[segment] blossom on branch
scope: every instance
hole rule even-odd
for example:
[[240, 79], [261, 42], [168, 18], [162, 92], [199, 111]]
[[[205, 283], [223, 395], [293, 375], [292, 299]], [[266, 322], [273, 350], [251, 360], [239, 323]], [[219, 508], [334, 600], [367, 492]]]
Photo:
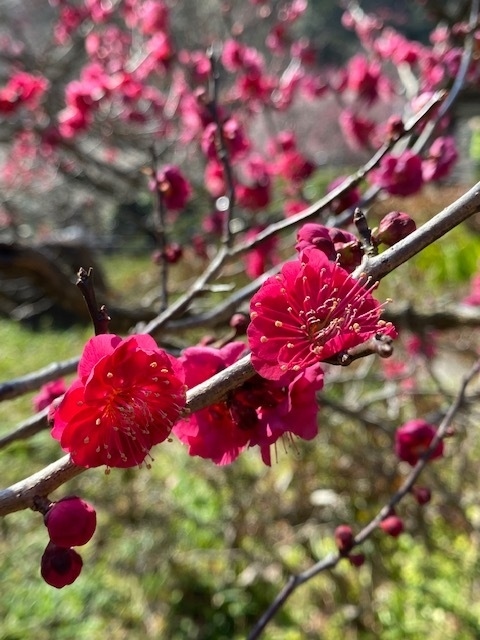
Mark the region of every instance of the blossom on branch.
[[[213, 460], [216, 464], [223, 465], [233, 462], [245, 449], [256, 445], [260, 447], [263, 461], [271, 465], [270, 447], [280, 438], [292, 439], [294, 435], [307, 440], [313, 439], [317, 433], [317, 418], [318, 406], [314, 395], [323, 385], [323, 372], [318, 365], [298, 375], [288, 384], [264, 379], [256, 375], [228, 394], [224, 400], [199, 411], [179, 421], [173, 428], [173, 432], [189, 449], [189, 454]], [[233, 341], [220, 349], [206, 346], [186, 348], [179, 360], [184, 366], [187, 385], [192, 387], [218, 373], [237, 360], [245, 351], [245, 344]]]
[[371, 292], [375, 285], [365, 285], [354, 279], [336, 263], [329, 261], [324, 253], [315, 249], [305, 249], [298, 260], [286, 263], [279, 274], [268, 278], [251, 300], [251, 322], [247, 330], [253, 365], [259, 374], [268, 379], [278, 380], [287, 374], [297, 374], [316, 363], [327, 360], [338, 354], [362, 343], [378, 334], [382, 334], [394, 337], [396, 332], [392, 324], [379, 319], [383, 308], [373, 297]]
[[124, 339], [116, 335], [102, 334], [92, 338], [87, 342], [78, 366], [78, 378], [66, 393], [53, 414], [52, 436], [59, 441], [63, 449], [70, 454], [74, 464], [85, 467], [96, 467], [104, 464], [108, 467], [129, 467], [140, 465], [148, 455], [153, 446], [165, 440], [184, 409], [186, 400], [182, 369], [174, 359], [158, 347], [149, 335], [134, 335]]
[[[428, 450], [436, 433], [436, 429], [434, 426], [422, 419], [413, 419], [397, 429], [395, 436], [395, 452], [399, 459], [405, 461], [411, 465], [415, 465], [423, 454]], [[443, 456], [443, 441], [440, 440], [431, 454], [428, 460], [432, 460]]]
[[458, 154], [454, 138], [450, 136], [438, 137], [431, 146], [427, 156], [422, 162], [422, 175], [425, 182], [433, 181], [441, 179], [448, 175], [458, 158]]
[[54, 400], [63, 394], [66, 390], [66, 386], [64, 381], [62, 378], [54, 380], [42, 385], [37, 395], [32, 400], [34, 408], [38, 412], [49, 406], [52, 402]]
[[423, 184], [422, 169], [422, 161], [420, 157], [412, 151], [406, 150], [401, 155], [397, 156], [390, 154], [385, 155], [382, 160], [378, 169], [373, 170], [370, 175], [371, 180], [373, 184], [383, 189], [391, 195], [406, 196], [412, 195], [421, 189]]
[[157, 171], [155, 179], [150, 181], [150, 187], [153, 192], [157, 188], [161, 195], [166, 208], [170, 211], [178, 211], [184, 208], [190, 198], [192, 191], [191, 186], [179, 168], [172, 165], [167, 165]]

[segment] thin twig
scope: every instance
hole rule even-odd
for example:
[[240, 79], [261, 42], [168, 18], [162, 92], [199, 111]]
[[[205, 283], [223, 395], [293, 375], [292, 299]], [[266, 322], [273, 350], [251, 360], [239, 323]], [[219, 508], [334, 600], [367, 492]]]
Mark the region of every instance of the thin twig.
[[110, 318], [106, 309], [105, 305], [98, 307], [93, 281], [93, 270], [91, 267], [87, 270], [82, 267], [78, 271], [76, 284], [83, 296], [87, 306], [94, 328], [95, 335], [104, 334], [109, 333], [109, 327], [108, 325]]
[[165, 219], [166, 215], [164, 198], [161, 189], [158, 178], [157, 171], [158, 160], [154, 145], [150, 147], [152, 179], [155, 187], [154, 192], [153, 217], [155, 239], [160, 256], [160, 308], [163, 312], [168, 306], [168, 276], [169, 266], [166, 257], [167, 238], [166, 223]]

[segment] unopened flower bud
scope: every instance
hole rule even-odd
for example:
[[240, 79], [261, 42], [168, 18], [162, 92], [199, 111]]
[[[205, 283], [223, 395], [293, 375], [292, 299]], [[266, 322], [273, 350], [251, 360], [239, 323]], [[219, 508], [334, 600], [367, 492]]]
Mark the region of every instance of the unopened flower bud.
[[50, 585], [59, 589], [74, 582], [81, 572], [83, 564], [82, 558], [77, 552], [70, 548], [58, 547], [50, 541], [43, 554], [41, 561], [41, 574], [43, 579]]
[[347, 525], [339, 525], [335, 530], [334, 536], [336, 545], [339, 551], [342, 555], [346, 555], [352, 548], [354, 544], [354, 537], [353, 532], [351, 527]]
[[48, 531], [51, 542], [57, 546], [65, 548], [84, 545], [92, 538], [96, 528], [96, 513], [94, 509], [90, 504], [75, 496], [71, 496], [62, 499], [51, 506], [44, 517], [44, 521]]
[[382, 243], [390, 247], [411, 233], [416, 230], [416, 224], [412, 218], [406, 213], [398, 211], [391, 211], [380, 222], [379, 227], [372, 232], [372, 235], [377, 243]]
[[329, 231], [329, 235], [334, 245], [337, 259], [340, 266], [350, 273], [361, 263], [363, 256], [361, 245], [357, 237], [351, 233], [337, 228], [331, 228]]
[[334, 244], [330, 237], [328, 228], [322, 225], [315, 223], [306, 223], [298, 230], [297, 235], [296, 251], [300, 253], [303, 250], [312, 247], [319, 249], [327, 256], [329, 260], [335, 261], [336, 255]]
[[404, 530], [404, 525], [402, 520], [398, 516], [394, 515], [390, 515], [385, 518], [380, 524], [380, 528], [387, 534], [393, 537], [398, 537]]
[[183, 254], [183, 249], [180, 244], [175, 242], [166, 246], [164, 252], [163, 251], [164, 258], [167, 263], [174, 264], [180, 260]]
[[414, 486], [411, 491], [416, 500], [419, 505], [424, 505], [431, 501], [431, 492], [428, 487], [418, 486]]
[[351, 554], [347, 557], [349, 561], [352, 566], [359, 567], [363, 565], [365, 561], [365, 557], [363, 553], [359, 553], [355, 554]]
[[66, 386], [64, 380], [60, 378], [49, 382], [45, 384], [40, 388], [39, 392], [33, 399], [33, 404], [36, 411], [39, 412], [51, 405], [52, 401], [64, 394], [66, 390]]

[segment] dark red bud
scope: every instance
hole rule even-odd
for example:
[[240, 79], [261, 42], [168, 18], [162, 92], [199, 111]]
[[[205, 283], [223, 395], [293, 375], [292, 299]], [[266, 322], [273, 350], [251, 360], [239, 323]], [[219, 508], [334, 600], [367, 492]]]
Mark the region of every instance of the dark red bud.
[[414, 486], [412, 489], [412, 493], [416, 500], [419, 505], [424, 505], [430, 502], [431, 498], [431, 490], [427, 487]]
[[365, 557], [363, 553], [359, 553], [355, 554], [348, 555], [348, 559], [352, 566], [359, 567], [363, 565], [365, 561]]
[[77, 552], [70, 548], [59, 547], [50, 542], [47, 546], [41, 560], [41, 574], [43, 579], [50, 585], [60, 589], [74, 582], [81, 572], [83, 564], [82, 558]]
[[411, 233], [416, 230], [416, 222], [406, 213], [398, 211], [391, 211], [380, 222], [379, 227], [372, 232], [372, 235], [377, 243], [382, 243], [390, 247], [402, 239], [406, 237]]
[[51, 542], [57, 546], [66, 548], [74, 546], [80, 546], [86, 544], [92, 537], [96, 528], [96, 513], [94, 508], [90, 504], [75, 496], [71, 496], [62, 499], [52, 505], [44, 517], [44, 521], [48, 531]]
[[335, 530], [334, 536], [336, 545], [342, 555], [346, 555], [352, 548], [354, 544], [354, 537], [353, 532], [350, 526], [346, 525], [339, 525]]
[[163, 254], [166, 262], [172, 264], [174, 264], [180, 260], [183, 254], [183, 249], [180, 244], [176, 243], [170, 243], [165, 249]]
[[385, 518], [380, 524], [380, 528], [387, 534], [393, 537], [398, 537], [404, 530], [404, 525], [402, 520], [398, 516], [394, 515], [390, 515]]

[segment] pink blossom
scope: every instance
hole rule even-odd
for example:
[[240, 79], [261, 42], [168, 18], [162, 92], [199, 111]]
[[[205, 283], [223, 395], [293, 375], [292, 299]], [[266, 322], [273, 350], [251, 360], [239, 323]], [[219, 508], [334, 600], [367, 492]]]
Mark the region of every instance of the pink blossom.
[[380, 320], [382, 306], [371, 296], [372, 286], [366, 287], [352, 277], [336, 263], [329, 261], [324, 253], [315, 249], [305, 249], [298, 260], [286, 263], [279, 274], [268, 278], [253, 297], [250, 304], [251, 320], [247, 333], [252, 356], [252, 363], [259, 374], [268, 379], [277, 380], [286, 374], [295, 374], [318, 362], [325, 361], [336, 355], [364, 342], [378, 333], [393, 336], [397, 334], [391, 323]]
[[264, 208], [269, 205], [271, 198], [270, 179], [251, 185], [237, 184], [235, 191], [236, 196], [239, 205], [245, 209], [252, 211], [256, 211]]
[[246, 48], [243, 44], [235, 40], [228, 40], [224, 42], [221, 57], [222, 63], [227, 71], [234, 72], [240, 70], [243, 65]]
[[279, 12], [279, 18], [284, 21], [288, 23], [292, 23], [296, 21], [304, 14], [308, 7], [308, 0], [291, 0], [291, 2], [285, 4]]
[[386, 78], [382, 75], [382, 70], [379, 62], [367, 60], [361, 53], [351, 58], [347, 66], [347, 89], [351, 91], [357, 97], [363, 100], [370, 105], [374, 103], [381, 95], [387, 95], [390, 91], [390, 84]]
[[375, 40], [375, 49], [381, 57], [388, 61], [392, 61], [395, 65], [399, 65], [403, 63], [410, 65], [414, 65], [420, 58], [423, 52], [423, 47], [417, 42], [412, 42], [408, 40], [393, 29], [388, 28], [383, 30], [381, 36]]
[[212, 115], [205, 102], [205, 98], [203, 90], [199, 88], [196, 92], [191, 92], [180, 86], [181, 83], [179, 83], [176, 91], [180, 99], [179, 110], [182, 121], [183, 128], [182, 133], [182, 141], [189, 142], [202, 133], [204, 129], [209, 123], [213, 122]]
[[421, 189], [423, 184], [422, 169], [422, 161], [420, 157], [411, 150], [406, 150], [399, 157], [389, 153], [383, 157], [379, 167], [371, 172], [370, 177], [372, 183], [384, 189], [391, 195], [407, 196], [412, 195]]
[[89, 112], [83, 111], [75, 107], [71, 107], [69, 106], [62, 110], [58, 114], [58, 131], [61, 136], [65, 138], [72, 138], [84, 131], [89, 127], [93, 120], [92, 116]]
[[205, 186], [212, 197], [217, 198], [225, 194], [226, 187], [223, 168], [221, 163], [217, 160], [209, 160], [205, 166], [204, 177]]
[[280, 23], [275, 24], [267, 35], [265, 43], [269, 50], [276, 55], [282, 55], [286, 50], [289, 45], [290, 41], [286, 26]]
[[329, 89], [329, 85], [327, 82], [317, 75], [309, 75], [305, 74], [302, 79], [301, 83], [301, 87], [302, 93], [306, 98], [310, 100], [317, 99], [324, 96]]
[[91, 20], [95, 23], [101, 23], [106, 21], [112, 15], [114, 11], [113, 2], [110, 0], [84, 0], [85, 6], [89, 13]]
[[462, 300], [463, 304], [470, 306], [480, 306], [480, 274], [475, 274], [472, 278], [470, 285], [470, 294]]
[[300, 184], [310, 177], [315, 170], [315, 165], [296, 150], [289, 150], [278, 155], [273, 166], [275, 173], [280, 176], [296, 185]]
[[[268, 266], [271, 266], [279, 262], [279, 258], [276, 253], [278, 242], [277, 236], [271, 235], [247, 253], [245, 257], [245, 270], [247, 275], [253, 279], [263, 274]], [[248, 230], [246, 236], [248, 240], [253, 240], [264, 227], [253, 227]]]
[[194, 83], [202, 83], [207, 82], [211, 74], [212, 67], [210, 58], [202, 51], [190, 51], [183, 49], [178, 54], [178, 59], [181, 64], [189, 67]]
[[265, 208], [270, 203], [271, 197], [271, 181], [269, 168], [267, 164], [259, 154], [252, 154], [242, 166], [243, 173], [249, 184], [241, 183], [237, 184], [235, 192], [239, 205], [246, 209], [254, 211]]
[[71, 36], [78, 28], [87, 17], [87, 13], [85, 9], [71, 6], [65, 6], [60, 9], [59, 19], [54, 28], [54, 37], [56, 42], [61, 45], [65, 45], [69, 40]]
[[355, 151], [367, 147], [372, 146], [372, 139], [376, 129], [375, 123], [356, 114], [351, 109], [344, 109], [339, 116], [339, 123], [343, 134], [348, 145]]
[[296, 142], [296, 137], [294, 132], [290, 130], [282, 130], [274, 137], [269, 140], [267, 144], [267, 151], [270, 155], [274, 156], [278, 153], [283, 153], [292, 151], [296, 150], [297, 143]]
[[[244, 132], [243, 128], [235, 118], [228, 118], [222, 125], [222, 139], [230, 159], [233, 161], [245, 155], [250, 147], [250, 143]], [[218, 157], [217, 151], [219, 142], [216, 138], [218, 129], [217, 124], [212, 122], [206, 126], [202, 134], [201, 145], [202, 150], [208, 159], [214, 159]]]
[[421, 334], [414, 334], [407, 340], [405, 345], [408, 353], [413, 356], [422, 356], [430, 360], [434, 358], [437, 352], [436, 345], [436, 337], [435, 333], [431, 331], [428, 331]]
[[[190, 455], [196, 455], [213, 460], [217, 464], [230, 464], [248, 447], [259, 446], [265, 463], [270, 464], [270, 446], [282, 437], [291, 438], [295, 435], [308, 440], [314, 438], [317, 433], [316, 417], [318, 410], [315, 394], [323, 385], [323, 375], [319, 367], [313, 367], [301, 375], [297, 376], [288, 384], [266, 380], [257, 375], [227, 395], [226, 400], [201, 410], [178, 422], [173, 431], [178, 438], [188, 446]], [[245, 344], [235, 341], [220, 349], [209, 347], [192, 347], [185, 350], [180, 359], [186, 374], [186, 382], [190, 388], [209, 378], [235, 362], [245, 351]]]
[[292, 43], [290, 51], [293, 58], [299, 58], [304, 65], [314, 65], [316, 61], [317, 57], [317, 51], [308, 38], [303, 37], [298, 40]]
[[145, 0], [138, 5], [138, 27], [141, 32], [148, 35], [153, 35], [158, 32], [167, 30], [168, 26], [168, 21], [169, 11], [166, 3], [161, 0]]
[[33, 399], [33, 404], [36, 411], [38, 412], [49, 406], [54, 399], [64, 394], [66, 390], [66, 386], [63, 379], [56, 379], [58, 380], [51, 381], [45, 384], [40, 388], [39, 392]]
[[[436, 429], [434, 426], [422, 419], [413, 419], [397, 429], [395, 435], [395, 452], [399, 459], [407, 462], [412, 466], [416, 464], [420, 458], [429, 448], [433, 439], [436, 434]], [[443, 441], [440, 439], [429, 459], [432, 460], [443, 456]]]
[[52, 435], [70, 455], [75, 464], [86, 467], [106, 466], [125, 468], [140, 465], [149, 454], [152, 447], [168, 437], [174, 422], [180, 417], [186, 402], [182, 369], [174, 359], [158, 347], [149, 335], [132, 335], [122, 340], [118, 335], [102, 334], [92, 338], [87, 342], [79, 362], [78, 377], [51, 413], [53, 424]]
[[453, 136], [438, 137], [430, 147], [427, 157], [422, 160], [422, 175], [425, 182], [435, 181], [443, 178], [447, 176], [458, 158], [458, 154]]
[[335, 261], [336, 257], [336, 253], [334, 245], [330, 237], [328, 228], [317, 223], [306, 223], [297, 231], [297, 242], [295, 246], [296, 251], [300, 253], [306, 249], [315, 248], [320, 250], [327, 256], [329, 260]]
[[171, 211], [179, 211], [185, 207], [191, 195], [192, 190], [190, 185], [179, 168], [172, 165], [167, 165], [157, 171], [156, 180], [149, 183], [152, 189], [156, 188], [160, 191], [166, 208]]

